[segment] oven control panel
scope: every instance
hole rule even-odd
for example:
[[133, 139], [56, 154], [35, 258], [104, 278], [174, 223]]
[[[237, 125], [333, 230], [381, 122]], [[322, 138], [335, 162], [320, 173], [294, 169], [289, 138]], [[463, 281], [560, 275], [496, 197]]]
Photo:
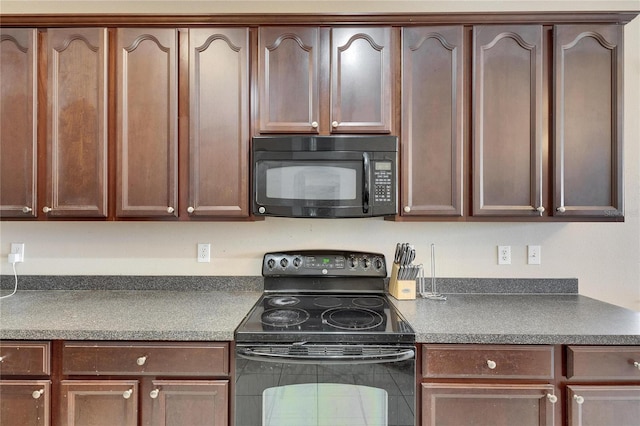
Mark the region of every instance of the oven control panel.
[[275, 252], [265, 253], [262, 270], [263, 276], [330, 276], [353, 277], [387, 277], [385, 256], [379, 253], [323, 250], [304, 250], [299, 251]]

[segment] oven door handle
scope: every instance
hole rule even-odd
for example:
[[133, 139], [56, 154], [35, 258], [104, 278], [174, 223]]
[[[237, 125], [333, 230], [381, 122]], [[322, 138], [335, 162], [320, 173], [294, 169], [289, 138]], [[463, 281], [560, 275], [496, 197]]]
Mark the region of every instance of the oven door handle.
[[[289, 351], [283, 351], [283, 346], [255, 345], [257, 346], [237, 346], [236, 351], [237, 355], [245, 359], [266, 362], [276, 362], [280, 363], [284, 362], [294, 364], [349, 364], [372, 363], [378, 364], [383, 363], [397, 362], [416, 358], [414, 348], [400, 348], [378, 352], [372, 351], [368, 353], [354, 354], [339, 353], [334, 346], [332, 350], [322, 354], [322, 346], [319, 352], [318, 350], [308, 354], [300, 353], [289, 353]], [[300, 347], [303, 345], [294, 345], [289, 347]]]

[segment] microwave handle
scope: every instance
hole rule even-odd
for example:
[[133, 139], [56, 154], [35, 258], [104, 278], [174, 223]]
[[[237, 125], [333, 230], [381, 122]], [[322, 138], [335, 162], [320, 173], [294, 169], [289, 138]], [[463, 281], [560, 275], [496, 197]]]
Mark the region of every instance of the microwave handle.
[[363, 164], [364, 168], [363, 179], [363, 213], [368, 213], [369, 209], [369, 205], [370, 189], [369, 185], [370, 175], [370, 164], [369, 155], [366, 151], [363, 154]]

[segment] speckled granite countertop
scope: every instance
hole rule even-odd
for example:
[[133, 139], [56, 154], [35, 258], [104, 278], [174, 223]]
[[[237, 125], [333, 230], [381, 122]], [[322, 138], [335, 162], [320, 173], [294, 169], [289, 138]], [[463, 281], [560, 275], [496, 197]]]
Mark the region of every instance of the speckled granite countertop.
[[261, 292], [136, 290], [105, 290], [95, 291], [56, 290], [52, 291], [18, 291], [14, 296], [0, 301], [0, 339], [59, 340], [122, 340], [229, 341], [234, 339], [234, 331], [261, 294]]
[[555, 294], [551, 295], [529, 294], [516, 295], [494, 294], [447, 294], [447, 301], [438, 301], [419, 298], [413, 301], [392, 301], [414, 328], [417, 342], [430, 343], [477, 343], [500, 344], [578, 344], [601, 345], [640, 345], [640, 313], [576, 294]]
[[[234, 339], [234, 331], [261, 294], [261, 278], [192, 278], [186, 281], [178, 278], [153, 278], [153, 286], [134, 276], [127, 285], [135, 288], [121, 289], [115, 283], [123, 279], [110, 277], [91, 278], [83, 277], [63, 277], [64, 287], [51, 278], [26, 279], [16, 295], [0, 301], [0, 339], [41, 340], [163, 340], [186, 341], [226, 341]], [[391, 300], [416, 330], [416, 342], [429, 343], [546, 344], [640, 345], [640, 313], [619, 307], [577, 294], [577, 280], [550, 280], [533, 282], [526, 280], [453, 280], [443, 280], [441, 289], [452, 290], [446, 301], [434, 301], [420, 298], [410, 301]], [[460, 294], [463, 289], [481, 293]], [[496, 294], [482, 294], [491, 291]]]

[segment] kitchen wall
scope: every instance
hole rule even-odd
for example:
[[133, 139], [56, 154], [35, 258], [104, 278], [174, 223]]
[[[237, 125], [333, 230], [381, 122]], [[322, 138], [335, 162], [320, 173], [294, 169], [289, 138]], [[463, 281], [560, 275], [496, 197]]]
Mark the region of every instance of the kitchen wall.
[[[7, 257], [10, 242], [26, 242], [26, 262], [17, 265], [19, 274], [104, 275], [259, 275], [261, 256], [265, 251], [301, 248], [341, 248], [380, 251], [391, 257], [396, 241], [408, 241], [415, 245], [418, 251], [417, 262], [429, 263], [429, 245], [435, 242], [437, 253], [437, 275], [449, 277], [537, 277], [578, 278], [581, 294], [640, 311], [640, 17], [625, 26], [625, 99], [624, 135], [625, 223], [619, 223], [394, 223], [379, 219], [335, 220], [305, 220], [268, 218], [264, 221], [252, 223], [83, 222], [0, 222], [0, 274], [12, 273]], [[603, 10], [640, 10], [640, 1], [418, 1], [234, 1], [81, 1], [1, 1], [0, 13], [180, 13], [377, 12]], [[196, 263], [196, 246], [197, 242], [210, 242], [212, 246], [212, 263]], [[526, 244], [542, 245], [542, 265], [526, 265]], [[512, 265], [497, 265], [497, 245], [512, 245]]]

